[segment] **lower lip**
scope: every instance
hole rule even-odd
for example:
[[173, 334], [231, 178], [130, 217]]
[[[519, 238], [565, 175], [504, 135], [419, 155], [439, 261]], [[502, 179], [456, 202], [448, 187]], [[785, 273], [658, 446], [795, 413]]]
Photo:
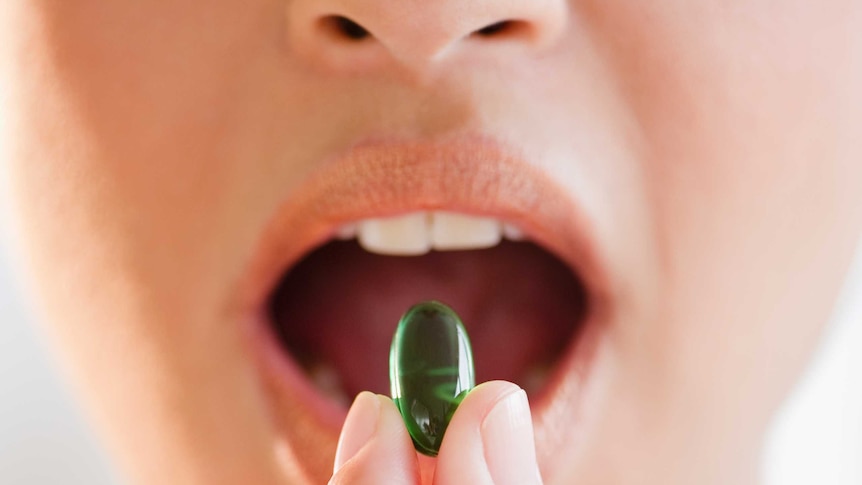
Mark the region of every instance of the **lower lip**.
[[297, 397], [321, 428], [334, 433], [338, 433], [346, 417], [347, 409], [320, 393], [299, 365], [284, 348], [275, 332], [273, 324], [266, 311], [262, 309], [248, 319], [248, 332], [251, 337], [253, 347], [265, 374], [271, 378], [277, 388], [276, 392], [286, 392]]
[[[263, 309], [247, 317], [246, 329], [251, 341], [254, 355], [260, 366], [266, 382], [270, 384], [270, 401], [275, 408], [279, 396], [291, 396], [303, 409], [299, 411], [305, 420], [313, 423], [312, 427], [336, 440], [346, 417], [347, 409], [321, 393], [311, 381], [303, 370], [279, 341], [267, 312]], [[603, 332], [605, 315], [595, 307], [594, 302], [590, 299], [587, 313], [564, 353], [555, 364], [540, 391], [530, 397], [534, 423], [539, 427], [548, 422], [546, 416], [563, 389], [576, 380], [577, 397], [567, 408], [572, 416], [580, 416], [587, 382], [592, 374], [591, 369]], [[273, 413], [277, 415], [283, 411], [273, 408]], [[290, 431], [282, 430], [286, 435]]]

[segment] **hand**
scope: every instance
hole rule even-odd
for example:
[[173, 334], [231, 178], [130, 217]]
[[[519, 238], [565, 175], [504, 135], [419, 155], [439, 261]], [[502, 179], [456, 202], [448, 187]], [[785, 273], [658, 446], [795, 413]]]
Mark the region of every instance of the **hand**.
[[510, 485], [540, 485], [542, 481], [537, 464], [531, 416], [525, 392], [514, 384], [503, 381], [491, 381], [477, 386], [462, 402], [451, 420], [436, 460], [417, 456], [400, 414], [390, 398], [365, 392], [358, 395], [348, 414], [337, 449], [333, 476], [329, 485], [378, 485], [382, 484], [405, 485]]

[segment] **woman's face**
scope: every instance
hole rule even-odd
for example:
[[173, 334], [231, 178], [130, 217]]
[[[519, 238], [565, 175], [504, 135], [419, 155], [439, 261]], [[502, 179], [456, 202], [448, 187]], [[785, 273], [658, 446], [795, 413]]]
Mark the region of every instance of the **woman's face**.
[[[154, 0], [143, 2], [6, 0], [0, 42], [9, 95], [4, 110], [11, 201], [52, 335], [101, 430], [128, 474], [140, 483], [156, 483], [168, 473], [174, 483], [321, 483], [328, 478], [347, 397], [364, 388], [386, 393], [387, 351], [398, 316], [413, 302], [433, 298], [449, 302], [462, 314], [473, 339], [479, 380], [504, 378], [529, 388], [541, 470], [547, 483], [743, 483], [754, 480], [763, 431], [817, 343], [862, 225], [862, 146], [862, 3], [857, 1], [673, 0], [648, 1], [478, 0]], [[440, 250], [421, 256], [395, 256], [452, 240], [470, 251]], [[526, 241], [495, 245], [501, 223], [519, 229]], [[356, 228], [364, 248], [333, 239]], [[440, 212], [485, 217], [459, 221]]]

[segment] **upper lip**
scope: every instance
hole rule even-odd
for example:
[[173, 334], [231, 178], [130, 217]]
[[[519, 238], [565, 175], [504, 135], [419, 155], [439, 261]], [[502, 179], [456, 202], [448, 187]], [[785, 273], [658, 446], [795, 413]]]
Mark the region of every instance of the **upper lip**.
[[345, 152], [323, 162], [280, 206], [264, 230], [242, 285], [242, 306], [252, 312], [260, 311], [280, 277], [307, 252], [331, 238], [341, 225], [363, 219], [400, 214], [420, 210], [444, 210], [493, 217], [521, 228], [529, 238], [557, 256], [578, 274], [588, 291], [590, 300], [603, 299], [608, 289], [600, 254], [590, 235], [590, 220], [576, 200], [538, 166], [525, 160], [519, 151], [490, 137], [472, 134], [435, 140], [411, 140], [388, 138], [371, 138], [356, 143]]

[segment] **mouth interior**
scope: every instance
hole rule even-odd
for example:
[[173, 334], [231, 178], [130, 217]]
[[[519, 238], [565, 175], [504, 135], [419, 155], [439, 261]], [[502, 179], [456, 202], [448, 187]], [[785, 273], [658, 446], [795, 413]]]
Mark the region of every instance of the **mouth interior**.
[[497, 379], [511, 380], [533, 394], [539, 391], [554, 365], [574, 342], [587, 312], [587, 290], [570, 268], [548, 252], [533, 243], [504, 241], [491, 249], [433, 252], [415, 257], [384, 256], [366, 252], [354, 241], [333, 241], [315, 250], [287, 272], [273, 294], [270, 306], [271, 320], [283, 346], [323, 392], [346, 406], [357, 393], [366, 390], [389, 395], [388, 366], [389, 347], [399, 318], [412, 305], [423, 300], [438, 300], [451, 306], [461, 317], [472, 343], [477, 383]]

